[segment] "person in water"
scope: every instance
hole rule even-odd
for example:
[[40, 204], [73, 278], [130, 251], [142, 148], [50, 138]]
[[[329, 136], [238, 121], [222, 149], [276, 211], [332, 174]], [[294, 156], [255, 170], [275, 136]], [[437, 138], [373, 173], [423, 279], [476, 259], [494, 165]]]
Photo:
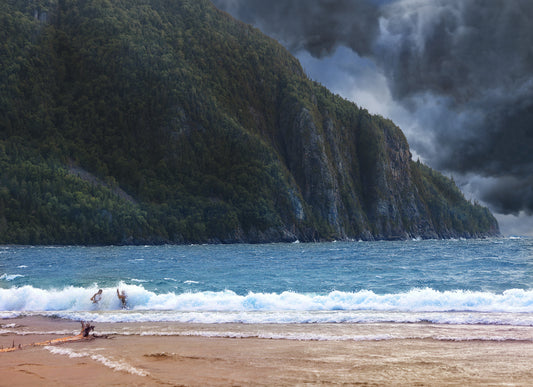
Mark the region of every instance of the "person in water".
[[120, 299], [122, 304], [122, 308], [125, 308], [126, 306], [126, 294], [124, 290], [120, 293], [118, 287], [117, 289], [117, 295], [119, 299]]
[[100, 290], [92, 296], [90, 300], [94, 303], [98, 303], [101, 299], [102, 298], [102, 294], [103, 290], [102, 289], [98, 289]]

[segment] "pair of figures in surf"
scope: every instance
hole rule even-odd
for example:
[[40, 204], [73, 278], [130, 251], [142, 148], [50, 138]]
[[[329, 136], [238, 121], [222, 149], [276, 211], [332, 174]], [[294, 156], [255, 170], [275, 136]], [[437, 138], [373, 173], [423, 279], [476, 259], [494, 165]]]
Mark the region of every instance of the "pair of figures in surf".
[[[126, 299], [127, 297], [125, 291], [119, 292], [119, 290], [117, 287], [117, 296], [121, 302], [122, 304], [122, 308], [126, 308]], [[98, 289], [100, 290], [92, 296], [90, 300], [94, 303], [98, 303], [101, 300], [103, 291], [102, 289]]]

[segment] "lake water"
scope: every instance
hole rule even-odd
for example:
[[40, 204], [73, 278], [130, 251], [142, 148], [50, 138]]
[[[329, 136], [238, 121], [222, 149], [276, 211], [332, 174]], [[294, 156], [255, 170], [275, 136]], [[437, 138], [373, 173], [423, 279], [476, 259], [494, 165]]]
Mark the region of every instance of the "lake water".
[[[380, 242], [341, 242], [306, 244], [154, 246], [71, 247], [0, 246], [0, 316], [3, 328], [8, 327], [10, 318], [25, 316], [44, 316], [104, 323], [132, 322], [161, 324], [165, 322], [198, 323], [287, 324], [363, 324], [399, 324], [422, 323], [495, 327], [533, 327], [533, 240], [525, 238], [501, 238], [478, 240], [435, 240]], [[127, 293], [127, 307], [123, 309], [116, 293], [117, 287]], [[90, 297], [101, 288], [103, 292], [100, 302], [92, 304]]]

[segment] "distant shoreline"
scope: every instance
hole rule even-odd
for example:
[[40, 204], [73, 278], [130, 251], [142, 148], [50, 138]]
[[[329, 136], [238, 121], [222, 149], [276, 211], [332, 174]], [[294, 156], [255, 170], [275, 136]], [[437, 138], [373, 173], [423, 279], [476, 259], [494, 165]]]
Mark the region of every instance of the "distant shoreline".
[[256, 241], [239, 240], [230, 242], [224, 241], [190, 242], [180, 242], [182, 243], [163, 241], [145, 241], [110, 244], [63, 244], [59, 243], [41, 244], [0, 244], [0, 247], [20, 247], [31, 246], [54, 247], [74, 247], [78, 246], [87, 247], [108, 247], [115, 246], [119, 247], [130, 246], [166, 246], [209, 245], [252, 245], [269, 244], [314, 243], [355, 242], [392, 242], [411, 241], [434, 240], [458, 240], [462, 239], [467, 240], [479, 240], [495, 238], [514, 238], [519, 239], [528, 237], [508, 237], [501, 234], [485, 234], [487, 235], [438, 237], [436, 238], [415, 236], [411, 237], [376, 238], [372, 239], [354, 238], [319, 240], [298, 240], [300, 239], [286, 240]]

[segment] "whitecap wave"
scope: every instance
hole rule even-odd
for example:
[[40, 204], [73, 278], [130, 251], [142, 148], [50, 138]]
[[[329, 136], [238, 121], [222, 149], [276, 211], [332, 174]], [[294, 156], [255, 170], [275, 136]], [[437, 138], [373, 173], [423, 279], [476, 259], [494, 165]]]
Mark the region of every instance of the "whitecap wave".
[[24, 277], [24, 275], [18, 274], [9, 274], [5, 273], [2, 275], [0, 275], [0, 280], [12, 281], [16, 279], [17, 278]]
[[[354, 292], [333, 291], [325, 294], [287, 292], [277, 293], [249, 293], [241, 295], [230, 290], [175, 293], [171, 292], [159, 294], [145, 289], [142, 285], [128, 285], [121, 283], [117, 286], [126, 291], [128, 308], [124, 311], [116, 294], [116, 287], [104, 288], [102, 300], [94, 305], [89, 298], [99, 289], [95, 286], [90, 288], [70, 287], [48, 290], [28, 286], [0, 289], [0, 317], [7, 318], [29, 312], [62, 317], [95, 321], [172, 321], [195, 322], [305, 322], [364, 322], [382, 315], [395, 321], [404, 320], [408, 322], [423, 320], [450, 323], [501, 323], [509, 314], [521, 321], [533, 321], [533, 290], [511, 289], [499, 293], [458, 290], [452, 291], [439, 291], [429, 288], [415, 289], [405, 292], [386, 294], [377, 294], [369, 290]], [[380, 316], [378, 321], [388, 321]]]

